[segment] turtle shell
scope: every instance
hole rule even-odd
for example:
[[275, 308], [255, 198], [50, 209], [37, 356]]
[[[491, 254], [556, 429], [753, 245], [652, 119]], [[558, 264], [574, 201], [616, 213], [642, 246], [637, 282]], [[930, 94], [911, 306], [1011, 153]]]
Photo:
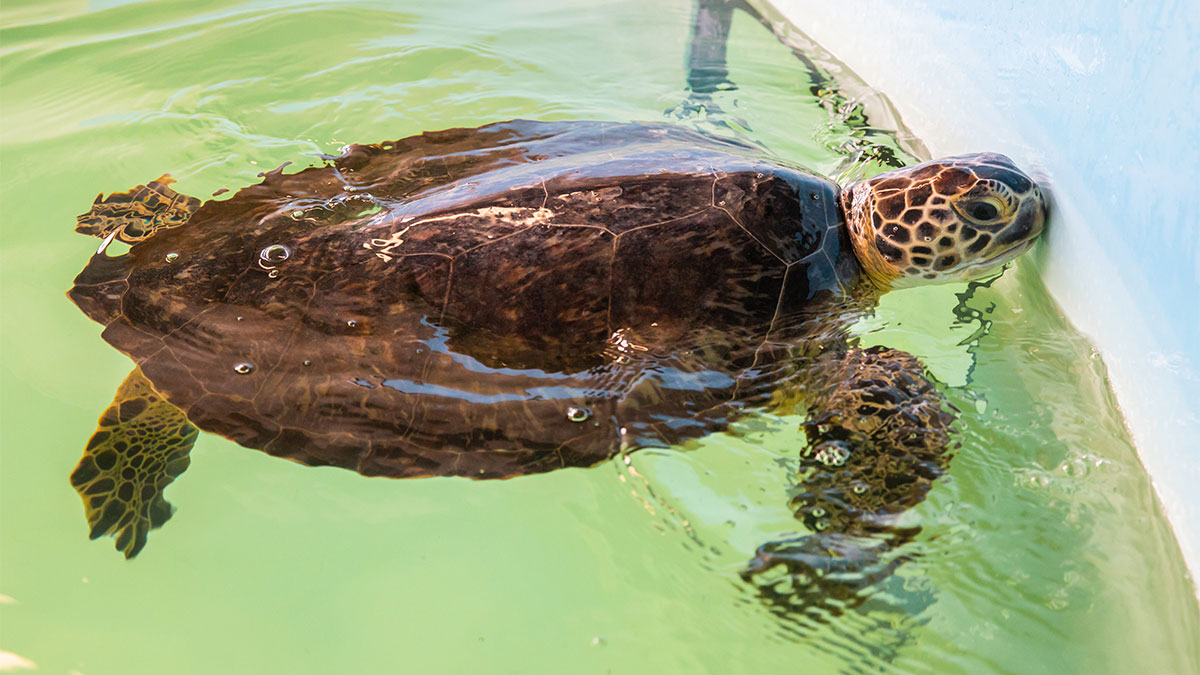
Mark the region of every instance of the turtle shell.
[[674, 127], [637, 124], [511, 121], [475, 129], [452, 129], [379, 144], [351, 146], [343, 155], [293, 174], [275, 171], [225, 201], [207, 201], [181, 226], [159, 231], [121, 256], [95, 255], [77, 278], [69, 297], [104, 328], [103, 339], [135, 360], [156, 388], [198, 426], [252, 448], [312, 465], [337, 465], [369, 475], [502, 477], [598, 463], [624, 448], [672, 443], [721, 428], [742, 409], [763, 403], [778, 379], [764, 363], [787, 326], [802, 326], [806, 308], [845, 291], [858, 269], [838, 216], [835, 183], [768, 159], [754, 148]]

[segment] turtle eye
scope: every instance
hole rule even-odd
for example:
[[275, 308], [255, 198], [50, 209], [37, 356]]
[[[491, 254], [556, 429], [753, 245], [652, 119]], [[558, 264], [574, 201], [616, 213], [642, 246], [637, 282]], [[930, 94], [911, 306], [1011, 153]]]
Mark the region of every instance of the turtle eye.
[[1004, 213], [1004, 204], [999, 198], [989, 197], [979, 200], [963, 204], [957, 208], [964, 216], [978, 224], [986, 224], [994, 222]]
[[974, 219], [980, 221], [988, 221], [993, 219], [998, 215], [998, 211], [994, 205], [986, 202], [981, 202], [971, 205], [968, 209], [969, 215]]

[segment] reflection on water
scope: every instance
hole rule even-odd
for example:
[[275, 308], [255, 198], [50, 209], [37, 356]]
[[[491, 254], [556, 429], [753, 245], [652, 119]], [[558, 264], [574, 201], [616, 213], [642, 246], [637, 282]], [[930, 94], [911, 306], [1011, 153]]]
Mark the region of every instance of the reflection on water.
[[[797, 608], [790, 577], [773, 597], [738, 576], [758, 545], [818, 532], [794, 519], [787, 492], [807, 462], [800, 400], [770, 399], [774, 412], [739, 417], [726, 431], [671, 444], [635, 433], [644, 449], [594, 469], [555, 471], [515, 481], [371, 481], [347, 472], [300, 468], [204, 434], [185, 477], [169, 489], [178, 511], [133, 564], [87, 540], [77, 498], [63, 482], [129, 361], [106, 347], [60, 293], [94, 247], [68, 230], [99, 189], [124, 189], [171, 170], [182, 192], [199, 195], [255, 183], [257, 173], [306, 156], [293, 173], [352, 143], [514, 118], [651, 120], [688, 97], [684, 67], [690, 5], [510, 3], [468, 6], [453, 2], [400, 12], [380, 4], [132, 5], [79, 15], [52, 5], [5, 8], [3, 161], [5, 342], [1, 581], [18, 603], [3, 605], [6, 646], [49, 672], [362, 671], [560, 671], [566, 662], [588, 672], [723, 672], [777, 668], [999, 672], [1196, 670], [1197, 615], [1174, 547], [1090, 347], [1064, 323], [1036, 277], [1020, 265], [960, 301], [961, 285], [886, 295], [877, 313], [837, 312], [864, 336], [858, 346], [884, 345], [918, 355], [958, 416], [954, 464], [893, 526], [922, 532], [879, 557], [879, 566], [904, 563], [851, 596]], [[368, 347], [382, 317], [356, 284], [309, 276], [337, 266], [279, 234], [227, 244], [244, 255], [227, 293], [246, 306], [253, 285], [270, 280], [283, 297], [335, 294], [347, 304], [313, 307], [303, 328], [331, 336], [328, 349], [287, 353], [288, 343], [262, 341], [263, 324], [281, 320], [280, 306], [211, 311], [172, 335], [180, 354], [211, 356], [210, 344], [235, 344], [218, 369], [237, 395], [282, 407], [307, 393], [288, 386], [346, 372], [346, 401], [395, 390], [382, 384], [395, 379], [487, 396], [505, 394], [347, 363], [350, 343], [372, 364], [388, 360]], [[855, 130], [860, 112], [745, 14], [732, 13], [727, 87], [715, 87], [709, 107], [682, 121], [742, 139], [827, 175], [848, 166], [839, 149], [893, 140]], [[555, 394], [588, 389], [551, 368], [572, 353], [502, 344], [503, 358], [458, 358], [489, 337], [444, 331], [441, 313], [422, 311], [405, 345], [474, 382], [496, 375], [525, 378]], [[370, 222], [393, 207], [338, 192], [291, 208], [262, 204], [270, 223]], [[647, 393], [725, 391], [740, 380], [730, 372], [668, 362], [642, 372]], [[546, 398], [566, 435], [612, 415], [595, 402]], [[603, 334], [605, 358], [646, 358], [655, 333]], [[146, 249], [146, 268], [181, 274], [205, 246]], [[382, 266], [411, 240], [399, 224], [361, 251]], [[329, 439], [328, 453], [386, 427], [366, 415], [345, 422], [346, 439]], [[530, 174], [528, 216], [538, 212], [541, 178]], [[255, 383], [289, 357], [288, 378]], [[497, 187], [466, 183], [448, 202]], [[344, 401], [307, 414], [344, 416]], [[834, 124], [819, 102], [838, 108]], [[716, 109], [735, 123], [714, 124]]]

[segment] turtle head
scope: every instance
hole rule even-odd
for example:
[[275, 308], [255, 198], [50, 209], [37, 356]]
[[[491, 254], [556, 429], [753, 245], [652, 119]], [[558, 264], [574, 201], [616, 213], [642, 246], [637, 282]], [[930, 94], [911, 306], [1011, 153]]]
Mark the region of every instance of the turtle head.
[[930, 283], [968, 280], [986, 276], [1028, 249], [1044, 227], [1046, 208], [1041, 189], [1007, 157], [992, 152], [951, 157], [890, 171], [846, 187], [841, 196], [843, 211], [857, 257], [871, 280], [880, 287], [891, 288]]

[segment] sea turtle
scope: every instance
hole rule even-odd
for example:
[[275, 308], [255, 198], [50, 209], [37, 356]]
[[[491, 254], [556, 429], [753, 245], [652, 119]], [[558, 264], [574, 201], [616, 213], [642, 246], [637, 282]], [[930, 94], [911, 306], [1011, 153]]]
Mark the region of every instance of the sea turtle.
[[[853, 567], [867, 548], [858, 539], [903, 536], [891, 529], [895, 514], [919, 501], [945, 464], [953, 413], [914, 357], [896, 349], [855, 347], [846, 330], [887, 288], [970, 278], [993, 273], [1029, 247], [1043, 228], [1044, 204], [1039, 187], [1002, 154], [963, 155], [887, 172], [845, 187], [769, 156], [751, 145], [662, 124], [512, 121], [471, 129], [452, 129], [348, 149], [296, 174], [276, 170], [227, 199], [204, 202], [175, 192], [168, 176], [95, 201], [76, 229], [104, 239], [68, 294], [103, 329], [104, 340], [136, 361], [70, 478], [83, 499], [93, 538], [114, 533], [117, 548], [132, 558], [171, 513], [162, 490], [185, 469], [198, 428], [307, 465], [331, 465], [386, 477], [456, 476], [495, 479], [598, 464], [622, 452], [675, 443], [723, 429], [734, 419], [791, 400], [808, 410], [801, 477], [792, 504], [813, 534], [760, 548], [750, 572], [781, 563], [796, 569]], [[111, 255], [114, 240], [133, 245], [125, 254]]]

